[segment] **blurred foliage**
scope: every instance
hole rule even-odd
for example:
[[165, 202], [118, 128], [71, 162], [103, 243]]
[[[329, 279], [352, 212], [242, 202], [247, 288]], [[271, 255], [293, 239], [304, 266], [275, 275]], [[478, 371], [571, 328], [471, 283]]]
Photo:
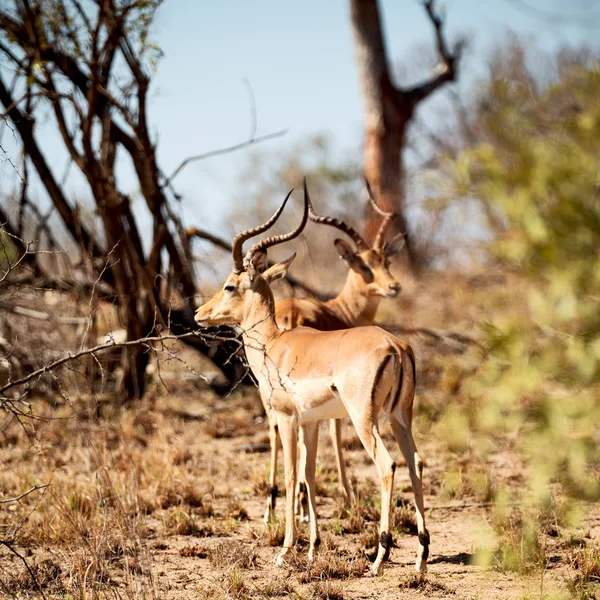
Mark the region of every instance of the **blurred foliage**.
[[[501, 266], [507, 274], [508, 287], [489, 300], [490, 312], [481, 330], [488, 351], [476, 373], [463, 382], [465, 405], [450, 406], [440, 420], [450, 449], [456, 453], [471, 451], [482, 457], [491, 455], [502, 441], [509, 440], [523, 461], [526, 482], [518, 491], [496, 488], [492, 521], [499, 549], [492, 557], [501, 567], [519, 571], [540, 564], [540, 535], [546, 510], [568, 523], [577, 501], [600, 500], [600, 107], [600, 63], [587, 52], [563, 55], [552, 79], [540, 80], [525, 48], [515, 43], [495, 56], [488, 80], [477, 84], [477, 138], [473, 144], [445, 161], [451, 168], [454, 198], [482, 199], [493, 217], [495, 236], [489, 247], [489, 268]], [[462, 485], [456, 470], [445, 485], [450, 487]], [[557, 512], [556, 498], [566, 498], [572, 501]], [[521, 507], [518, 515], [507, 507], [517, 504]]]

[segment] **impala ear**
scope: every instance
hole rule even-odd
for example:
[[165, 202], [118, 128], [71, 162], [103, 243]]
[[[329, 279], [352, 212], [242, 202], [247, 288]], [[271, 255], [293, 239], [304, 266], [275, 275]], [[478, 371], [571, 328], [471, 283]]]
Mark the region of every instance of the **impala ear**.
[[263, 273], [263, 277], [270, 283], [286, 276], [289, 268], [296, 256], [296, 252], [286, 260], [276, 264], [270, 267]]
[[250, 280], [253, 282], [257, 275], [264, 273], [268, 266], [267, 251], [262, 249], [253, 254], [250, 263], [247, 268], [247, 270], [250, 276]]
[[334, 242], [335, 245], [340, 257], [350, 264], [352, 264], [355, 259], [355, 253], [353, 249], [349, 243], [342, 239], [337, 238]]
[[399, 252], [403, 249], [406, 243], [406, 233], [398, 233], [385, 245], [384, 250], [384, 254], [389, 257]]

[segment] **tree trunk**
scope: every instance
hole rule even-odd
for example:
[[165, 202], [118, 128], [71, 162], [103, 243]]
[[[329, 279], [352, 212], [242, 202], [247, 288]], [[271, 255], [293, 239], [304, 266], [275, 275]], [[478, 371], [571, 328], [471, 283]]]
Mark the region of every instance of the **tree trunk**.
[[[395, 86], [391, 80], [377, 0], [350, 0], [351, 17], [356, 58], [365, 114], [364, 173], [381, 207], [385, 210], [395, 212], [396, 216], [393, 229], [407, 233], [406, 206], [404, 200], [404, 168], [402, 156], [407, 128], [413, 116], [417, 104], [446, 82], [454, 80], [456, 72], [454, 68], [463, 44], [458, 45], [453, 55], [449, 52], [442, 34], [442, 22], [434, 8], [434, 0], [424, 0], [423, 4], [435, 30], [438, 54], [443, 62], [444, 69], [432, 78], [413, 88], [407, 89]], [[380, 217], [369, 211], [366, 230], [367, 241], [372, 242], [378, 230]], [[406, 250], [409, 261], [411, 256], [410, 237], [407, 236]]]

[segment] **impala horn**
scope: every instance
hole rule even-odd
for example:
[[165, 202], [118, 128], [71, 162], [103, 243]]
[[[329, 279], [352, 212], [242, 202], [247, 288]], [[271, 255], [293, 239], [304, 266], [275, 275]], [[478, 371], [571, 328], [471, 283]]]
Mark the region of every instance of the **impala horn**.
[[[266, 238], [252, 246], [248, 251], [243, 261], [245, 267], [251, 264], [252, 259], [255, 253], [261, 251], [265, 251], [271, 247], [296, 238], [303, 231], [308, 219], [308, 203], [309, 203], [307, 190], [306, 179], [304, 179], [304, 202], [303, 215], [300, 223], [294, 230], [286, 234], [273, 236]], [[289, 197], [289, 193], [282, 206], [276, 214], [278, 217]], [[264, 228], [260, 230], [263, 231], [267, 228], [263, 226]], [[269, 220], [274, 222], [273, 217]]]
[[271, 227], [278, 219], [285, 207], [288, 200], [293, 192], [293, 188], [288, 193], [282, 204], [269, 220], [263, 224], [256, 227], [244, 230], [236, 235], [232, 243], [232, 249], [233, 269], [234, 273], [238, 274], [244, 271], [243, 244], [246, 240], [262, 233]]
[[391, 224], [395, 217], [395, 212], [387, 212], [381, 209], [377, 204], [374, 198], [370, 184], [365, 176], [365, 181], [369, 202], [374, 209], [383, 219], [381, 223], [373, 245], [373, 248], [378, 251], [382, 251], [384, 244], [386, 235]]
[[305, 193], [308, 203], [309, 210], [308, 215], [312, 222], [328, 225], [337, 228], [349, 236], [355, 243], [359, 251], [363, 251], [369, 249], [368, 245], [356, 230], [344, 222], [336, 218], [328, 216], [320, 216], [315, 213], [306, 188], [306, 181], [305, 184]]

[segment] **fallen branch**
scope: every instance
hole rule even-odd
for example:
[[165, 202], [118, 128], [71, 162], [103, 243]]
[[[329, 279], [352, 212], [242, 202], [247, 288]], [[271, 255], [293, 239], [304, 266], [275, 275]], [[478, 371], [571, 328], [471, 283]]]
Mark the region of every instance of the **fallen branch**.
[[25, 497], [35, 491], [46, 488], [51, 484], [43, 484], [45, 485], [34, 486], [27, 491], [16, 497], [11, 498], [2, 500], [0, 500], [0, 504], [5, 504], [15, 502]]

